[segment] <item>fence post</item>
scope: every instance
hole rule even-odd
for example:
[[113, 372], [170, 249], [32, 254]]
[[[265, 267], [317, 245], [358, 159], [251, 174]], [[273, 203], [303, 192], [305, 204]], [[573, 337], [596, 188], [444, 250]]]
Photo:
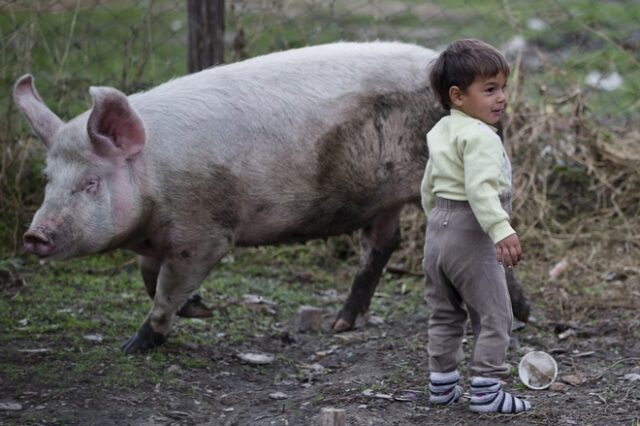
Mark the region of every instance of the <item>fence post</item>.
[[219, 64], [224, 63], [224, 0], [187, 0], [188, 30], [188, 73], [196, 72], [208, 67]]

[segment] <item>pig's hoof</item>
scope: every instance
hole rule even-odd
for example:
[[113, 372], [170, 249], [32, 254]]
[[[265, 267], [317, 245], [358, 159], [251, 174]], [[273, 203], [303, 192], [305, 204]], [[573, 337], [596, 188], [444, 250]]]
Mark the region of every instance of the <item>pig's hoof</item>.
[[340, 318], [339, 318], [333, 323], [332, 328], [333, 332], [338, 333], [347, 331], [352, 329], [354, 327], [351, 323], [344, 319]]
[[357, 316], [357, 314], [352, 314], [351, 311], [343, 307], [338, 314], [336, 318], [331, 327], [333, 332], [336, 333], [344, 332], [350, 330], [351, 330], [355, 327]]
[[182, 317], [189, 318], [206, 318], [212, 316], [212, 311], [203, 303], [200, 294], [195, 294], [188, 300], [178, 312], [177, 315]]
[[122, 345], [122, 350], [127, 354], [131, 354], [145, 352], [162, 344], [167, 339], [163, 334], [155, 332], [146, 321], [137, 332]]

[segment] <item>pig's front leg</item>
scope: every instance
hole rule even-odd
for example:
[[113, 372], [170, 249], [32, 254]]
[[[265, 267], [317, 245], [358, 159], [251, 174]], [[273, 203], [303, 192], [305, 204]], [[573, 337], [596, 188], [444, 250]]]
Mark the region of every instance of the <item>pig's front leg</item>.
[[[152, 300], [154, 299], [156, 292], [157, 282], [160, 270], [162, 264], [162, 260], [158, 258], [147, 256], [139, 256], [139, 264], [141, 273], [146, 290]], [[211, 310], [202, 302], [202, 297], [198, 294], [193, 294], [181, 308], [177, 313], [178, 316], [189, 318], [206, 318], [212, 316]]]
[[149, 350], [163, 343], [169, 334], [174, 317], [178, 310], [186, 303], [190, 296], [199, 286], [213, 267], [229, 249], [228, 238], [213, 247], [190, 245], [182, 248], [164, 258], [160, 266], [152, 309], [142, 325], [136, 333], [123, 344], [123, 351], [128, 354]]

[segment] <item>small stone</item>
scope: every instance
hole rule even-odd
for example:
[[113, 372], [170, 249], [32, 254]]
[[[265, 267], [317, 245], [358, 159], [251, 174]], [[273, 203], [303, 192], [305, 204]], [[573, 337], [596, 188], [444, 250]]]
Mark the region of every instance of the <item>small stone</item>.
[[579, 374], [566, 375], [561, 378], [562, 381], [571, 385], [576, 386], [580, 385], [586, 382], [588, 380], [582, 374], [578, 373]]
[[625, 374], [624, 377], [627, 380], [634, 382], [638, 380], [640, 380], [640, 374], [634, 373], [628, 373], [630, 374]]
[[321, 360], [332, 354], [339, 348], [337, 345], [332, 345], [328, 350], [320, 351], [316, 351], [314, 355], [312, 356], [312, 360], [317, 361]]
[[383, 318], [379, 316], [373, 316], [373, 315], [368, 318], [367, 324], [374, 326], [379, 326], [384, 324], [385, 322]]
[[190, 416], [188, 412], [176, 410], [168, 411], [165, 415], [173, 419], [179, 420], [180, 419], [188, 418]]
[[175, 364], [171, 364], [167, 369], [168, 372], [171, 373], [175, 373], [180, 371], [181, 370], [180, 366], [179, 366]]
[[276, 400], [284, 400], [289, 398], [290, 397], [286, 394], [282, 392], [278, 391], [270, 394], [269, 395], [270, 398]]
[[310, 364], [300, 364], [300, 368], [306, 371], [307, 373], [315, 375], [319, 375], [324, 373], [325, 371], [325, 367], [321, 364], [317, 363], [314, 363]]
[[559, 340], [563, 340], [576, 335], [577, 334], [576, 330], [572, 329], [569, 329], [559, 334], [558, 337]]
[[0, 402], [0, 410], [5, 411], [19, 411], [23, 409], [23, 407], [21, 404], [13, 402]]
[[99, 334], [89, 334], [82, 337], [86, 340], [97, 343], [101, 343], [103, 340], [103, 336]]
[[550, 389], [551, 391], [564, 393], [568, 390], [568, 386], [566, 384], [558, 382], [554, 382], [550, 387]]
[[220, 403], [224, 405], [229, 407], [232, 406], [242, 403], [243, 399], [241, 395], [237, 393], [232, 393], [228, 394], [220, 395], [219, 399]]
[[393, 400], [393, 396], [389, 394], [376, 393], [373, 389], [366, 389], [361, 393], [365, 396], [379, 399], [392, 400]]
[[241, 353], [236, 355], [238, 358], [250, 364], [259, 365], [269, 364], [273, 362], [274, 356], [269, 354], [259, 353]]
[[532, 30], [537, 31], [543, 31], [548, 28], [548, 26], [546, 22], [538, 18], [532, 18], [527, 21], [527, 27]]
[[418, 394], [414, 392], [409, 391], [405, 391], [398, 394], [394, 394], [392, 398], [396, 401], [405, 402], [415, 402], [418, 398]]

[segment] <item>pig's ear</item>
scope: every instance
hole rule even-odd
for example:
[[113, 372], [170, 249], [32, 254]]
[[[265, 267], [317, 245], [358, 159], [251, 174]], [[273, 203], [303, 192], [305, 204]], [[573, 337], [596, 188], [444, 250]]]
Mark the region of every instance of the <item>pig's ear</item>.
[[19, 108], [27, 118], [31, 127], [39, 137], [48, 149], [51, 145], [52, 141], [55, 134], [60, 127], [64, 125], [63, 121], [45, 105], [37, 92], [33, 83], [33, 78], [30, 74], [26, 74], [16, 81], [13, 91], [13, 98]]
[[93, 107], [88, 120], [87, 127], [89, 137], [96, 154], [107, 157], [123, 157], [130, 158], [141, 151], [145, 142], [145, 132], [143, 123], [137, 112], [133, 109], [125, 95], [121, 92], [115, 89], [107, 87], [90, 87], [90, 93], [93, 99]]

